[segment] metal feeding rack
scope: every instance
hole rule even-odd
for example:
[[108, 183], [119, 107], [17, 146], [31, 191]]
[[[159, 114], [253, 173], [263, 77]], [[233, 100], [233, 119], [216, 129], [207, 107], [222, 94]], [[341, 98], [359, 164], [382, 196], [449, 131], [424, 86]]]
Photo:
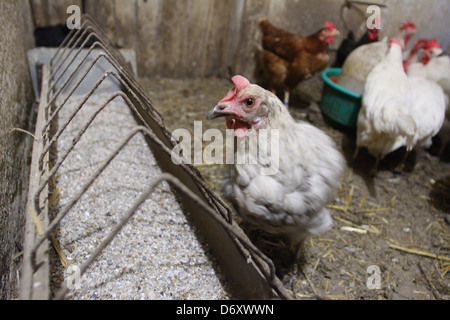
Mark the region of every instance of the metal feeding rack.
[[[232, 210], [208, 185], [195, 167], [189, 164], [175, 165], [171, 160], [171, 151], [176, 144], [171, 138], [171, 133], [165, 125], [161, 116], [153, 107], [150, 99], [137, 82], [132, 69], [118, 50], [114, 48], [96, 22], [89, 15], [83, 15], [81, 29], [73, 29], [46, 65], [40, 67], [40, 94], [32, 158], [26, 217], [25, 243], [20, 288], [20, 299], [64, 299], [70, 289], [63, 284], [52, 297], [50, 287], [50, 242], [55, 241], [55, 233], [63, 219], [112, 161], [137, 133], [143, 134], [149, 147], [153, 152], [162, 173], [151, 181], [145, 190], [122, 216], [120, 220], [80, 266], [81, 276], [112, 241], [161, 182], [167, 181], [176, 193], [185, 210], [189, 212], [195, 225], [205, 238], [220, 266], [233, 297], [243, 299], [293, 299], [276, 276], [273, 262], [258, 249], [252, 243], [232, 218]], [[105, 157], [103, 162], [61, 209], [50, 217], [49, 213], [51, 184], [61, 166], [97, 116], [116, 98], [123, 98], [139, 124], [127, 134], [116, 149]], [[73, 138], [71, 145], [53, 161], [50, 154], [59, 138], [76, 115], [107, 78], [115, 80], [121, 89], [111, 94]], [[73, 93], [92, 78], [92, 70], [101, 61], [107, 61], [112, 67], [103, 73], [88, 90], [81, 102], [63, 125], [52, 126], [59, 113]], [[95, 59], [88, 59], [89, 54], [99, 51]], [[54, 104], [58, 98], [64, 101], [59, 105]], [[88, 66], [84, 73], [81, 66]], [[87, 43], [93, 43], [85, 50]]]

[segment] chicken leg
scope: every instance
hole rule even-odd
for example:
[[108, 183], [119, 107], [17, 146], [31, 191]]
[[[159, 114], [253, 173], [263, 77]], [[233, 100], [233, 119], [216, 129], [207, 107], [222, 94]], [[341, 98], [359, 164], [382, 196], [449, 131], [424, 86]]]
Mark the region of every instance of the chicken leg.
[[294, 245], [294, 251], [293, 249], [294, 257], [293, 255], [294, 261], [294, 263], [297, 264], [301, 263], [302, 260], [304, 260], [305, 249], [304, 245], [304, 241], [302, 240]]
[[355, 151], [352, 158], [354, 160], [356, 160], [357, 156], [358, 158], [360, 148], [358, 146], [355, 150]]
[[371, 177], [375, 177], [377, 174], [380, 161], [380, 156], [377, 156], [375, 162], [375, 163], [369, 174], [370, 174]]
[[[290, 92], [287, 90], [285, 90], [284, 95], [284, 100], [283, 102], [286, 107], [289, 107], [289, 102]], [[275, 89], [271, 89], [271, 92], [276, 95], [276, 91]]]
[[354, 164], [359, 154], [360, 147], [356, 147], [356, 148], [352, 157], [352, 161], [351, 159], [352, 166]]
[[406, 151], [403, 156], [402, 161], [394, 170], [394, 173], [400, 174], [404, 172], [403, 171], [405, 167], [407, 159], [410, 153], [410, 151]]
[[284, 105], [287, 107], [289, 107], [289, 100], [290, 94], [289, 90], [285, 90], [284, 101]]

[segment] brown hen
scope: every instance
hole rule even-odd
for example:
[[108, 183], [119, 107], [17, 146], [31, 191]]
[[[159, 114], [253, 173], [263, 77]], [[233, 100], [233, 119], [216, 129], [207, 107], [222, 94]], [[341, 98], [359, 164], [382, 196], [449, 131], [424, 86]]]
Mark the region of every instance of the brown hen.
[[260, 23], [260, 27], [263, 33], [263, 37], [262, 41], [263, 45], [262, 64], [264, 70], [270, 81], [270, 86], [273, 93], [276, 89], [284, 90], [284, 104], [288, 106], [290, 93], [301, 81], [309, 78], [326, 67], [329, 61], [328, 50], [328, 46], [339, 32], [331, 21], [325, 22], [325, 26], [313, 34], [308, 36], [298, 36], [289, 32], [273, 26], [267, 19], [263, 19]]

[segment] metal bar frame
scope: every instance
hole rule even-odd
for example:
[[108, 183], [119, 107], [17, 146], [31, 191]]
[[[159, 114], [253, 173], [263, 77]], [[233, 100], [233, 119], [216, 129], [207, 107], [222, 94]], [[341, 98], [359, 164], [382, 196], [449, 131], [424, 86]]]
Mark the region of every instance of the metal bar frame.
[[[49, 69], [44, 67], [44, 72], [36, 133], [38, 140], [33, 149], [32, 169], [27, 210], [27, 222], [20, 299], [49, 299], [48, 272], [48, 241], [61, 221], [109, 164], [137, 133], [141, 133], [153, 142], [163, 153], [170, 155], [172, 148], [177, 143], [169, 139], [171, 135], [170, 130], [164, 125], [162, 117], [153, 107], [150, 99], [137, 83], [131, 68], [117, 50], [111, 44], [97, 23], [89, 15], [82, 15], [82, 28], [76, 31], [72, 30], [51, 59]], [[62, 164], [98, 114], [104, 110], [112, 101], [119, 97], [123, 99], [142, 124], [132, 129], [115, 150], [108, 155], [100, 166], [78, 192], [50, 222], [47, 215], [48, 205], [48, 185]], [[140, 197], [123, 216], [120, 222], [81, 266], [80, 271], [82, 275], [92, 263], [132, 217], [141, 204], [147, 199], [161, 182], [165, 181], [191, 200], [218, 223], [226, 231], [248, 263], [253, 265], [271, 289], [275, 298], [292, 299], [292, 295], [287, 292], [280, 280], [276, 277], [273, 262], [258, 249], [246, 236], [232, 218], [232, 209], [219, 197], [214, 192], [203, 179], [197, 169], [189, 164], [182, 163], [180, 167], [189, 175], [197, 186], [203, 198], [194, 192], [172, 174], [164, 173], [154, 179]], [[49, 152], [51, 148], [79, 111], [106, 78], [110, 76], [118, 80], [123, 87], [123, 91], [114, 92], [97, 110], [80, 130], [65, 153], [60, 156], [56, 164], [49, 170]], [[99, 79], [66, 121], [53, 136], [50, 136], [50, 127], [55, 118], [78, 87], [86, 78], [94, 66], [101, 58], [105, 59], [117, 70], [108, 70]], [[64, 89], [84, 64], [94, 48], [99, 48], [103, 51], [92, 61], [59, 106], [55, 108], [54, 104]], [[85, 44], [93, 37], [97, 38], [79, 64], [59, 88], [58, 83], [81, 52]], [[166, 141], [161, 140], [143, 117], [142, 111], [157, 124]], [[54, 299], [63, 299], [69, 290], [64, 285], [55, 295]], [[41, 231], [36, 232], [36, 221], [32, 218], [33, 214], [41, 218], [44, 223]], [[36, 285], [39, 281], [48, 283], [43, 292], [36, 293]], [[85, 39], [74, 56], [70, 58], [83, 38]], [[60, 75], [56, 77], [58, 70], [62, 70]], [[61, 69], [66, 62], [66, 67]]]

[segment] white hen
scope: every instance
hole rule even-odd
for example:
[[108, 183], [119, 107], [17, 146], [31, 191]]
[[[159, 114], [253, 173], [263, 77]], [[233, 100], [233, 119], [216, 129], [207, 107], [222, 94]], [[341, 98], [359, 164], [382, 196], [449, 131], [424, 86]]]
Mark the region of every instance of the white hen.
[[408, 76], [412, 76], [423, 77], [433, 81], [438, 82], [443, 79], [450, 79], [450, 59], [448, 55], [439, 56], [443, 51], [436, 39], [435, 38], [426, 41], [423, 46], [423, 51], [422, 61], [408, 64], [406, 67]]
[[450, 59], [448, 55], [438, 56], [442, 53], [442, 49], [436, 39], [427, 40], [423, 47], [424, 53], [423, 51], [422, 61], [408, 64], [406, 66], [408, 76], [423, 77], [439, 84], [444, 91], [446, 98], [446, 115], [439, 134], [441, 138], [442, 146], [440, 152], [442, 154], [446, 146], [450, 141], [450, 105], [449, 107], [450, 99]]
[[419, 148], [423, 149], [431, 147], [432, 142], [432, 138], [438, 133], [442, 126], [445, 117], [446, 103], [446, 99], [443, 90], [437, 83], [422, 77], [409, 77], [409, 83], [411, 94], [410, 116], [415, 120], [416, 128], [412, 143], [414, 148]]
[[400, 40], [392, 38], [389, 43], [389, 48], [388, 52], [385, 56], [373, 69], [369, 74], [366, 80], [361, 109], [358, 115], [357, 126], [357, 148], [355, 152], [354, 159], [357, 155], [360, 147], [366, 147], [371, 155], [376, 156], [376, 161], [371, 173], [377, 172], [379, 161], [389, 153], [405, 145], [409, 151], [413, 146], [413, 139], [416, 129], [415, 121], [409, 116], [410, 96], [409, 83], [408, 78], [403, 68], [402, 53], [403, 46]]
[[[224, 190], [227, 197], [236, 205], [238, 213], [248, 222], [269, 233], [286, 236], [292, 241], [298, 244], [296, 254], [297, 259], [301, 251], [301, 244], [308, 235], [321, 233], [332, 226], [332, 219], [328, 210], [325, 206], [332, 198], [345, 166], [344, 158], [336, 148], [334, 141], [321, 130], [305, 122], [296, 122], [280, 100], [272, 93], [250, 82], [242, 76], [236, 76], [232, 78], [235, 88], [211, 110], [207, 117], [209, 120], [224, 115], [228, 129], [233, 129], [237, 137], [237, 150], [248, 150], [245, 145], [253, 134], [261, 134], [264, 128], [270, 133], [275, 129], [279, 134], [278, 143], [272, 144], [270, 150], [279, 149], [279, 159], [258, 158], [255, 164], [248, 163], [229, 165], [229, 175], [224, 184]], [[278, 169], [270, 174], [261, 174], [265, 167], [264, 163], [273, 162], [278, 162]], [[261, 141], [258, 141], [258, 148], [261, 148]]]
[[[363, 94], [366, 79], [371, 70], [383, 59], [388, 48], [388, 41], [380, 41], [361, 46], [352, 51], [343, 64], [342, 69], [337, 82], [339, 85], [359, 94]], [[400, 33], [398, 37], [404, 46], [405, 46], [416, 31], [416, 25], [412, 22], [405, 22], [400, 27]]]

